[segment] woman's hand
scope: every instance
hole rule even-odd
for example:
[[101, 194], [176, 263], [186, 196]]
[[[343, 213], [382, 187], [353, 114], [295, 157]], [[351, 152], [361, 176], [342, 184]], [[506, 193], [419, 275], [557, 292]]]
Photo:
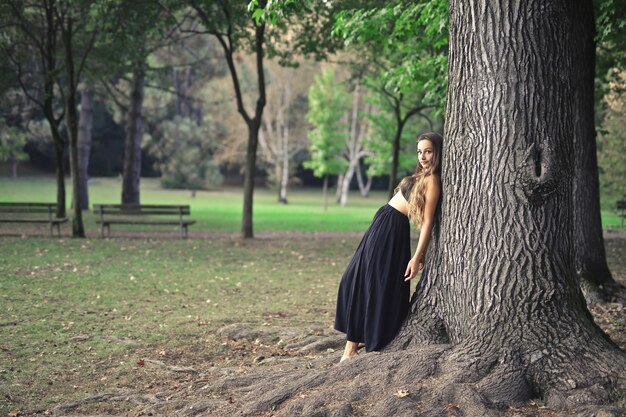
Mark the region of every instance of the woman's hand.
[[404, 277], [405, 277], [405, 281], [408, 281], [415, 277], [419, 271], [421, 271], [424, 267], [424, 254], [418, 253], [409, 261], [406, 269]]

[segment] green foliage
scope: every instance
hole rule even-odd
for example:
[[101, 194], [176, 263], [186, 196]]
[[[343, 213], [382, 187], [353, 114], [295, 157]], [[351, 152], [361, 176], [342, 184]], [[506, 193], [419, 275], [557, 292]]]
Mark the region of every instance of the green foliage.
[[600, 170], [600, 181], [603, 197], [613, 200], [626, 198], [626, 82], [626, 71], [617, 71], [616, 78], [622, 82], [611, 88], [612, 92], [605, 97], [606, 109], [602, 123], [603, 129], [599, 131], [598, 144], [598, 163]]
[[315, 128], [308, 133], [311, 142], [310, 149], [311, 160], [305, 162], [304, 166], [313, 170], [315, 176], [322, 177], [341, 173], [345, 168], [347, 163], [340, 153], [345, 146], [346, 132], [341, 123], [350, 105], [350, 98], [341, 84], [337, 83], [333, 69], [326, 69], [319, 75], [315, 79], [309, 90], [309, 110], [306, 117]]
[[616, 84], [616, 73], [614, 69], [619, 68], [626, 69], [626, 2], [613, 0], [594, 0], [595, 23], [596, 29], [596, 42], [597, 46], [596, 51], [596, 106], [598, 110], [604, 109], [604, 96], [609, 93], [611, 84]]
[[174, 120], [163, 122], [158, 140], [150, 140], [146, 146], [151, 155], [157, 160], [155, 168], [161, 172], [161, 184], [166, 188], [180, 188], [193, 190], [214, 188], [222, 183], [223, 179], [218, 165], [212, 158], [215, 148], [216, 138], [219, 134], [215, 128], [207, 125], [199, 126], [194, 122], [187, 118], [176, 117]]
[[403, 96], [407, 108], [425, 104], [431, 107], [436, 114], [443, 114], [447, 81], [447, 59], [448, 29], [447, 0], [430, 0], [421, 2], [397, 1], [380, 3], [371, 1], [340, 13], [335, 24], [334, 33], [344, 39], [345, 43], [356, 51], [355, 71], [365, 75], [364, 82], [371, 89], [398, 97]]
[[[389, 174], [392, 162], [392, 141], [396, 132], [397, 124], [396, 120], [389, 116], [393, 114], [392, 110], [388, 109], [389, 105], [388, 102], [378, 95], [367, 97], [369, 101], [382, 111], [368, 115], [368, 117], [372, 124], [371, 134], [366, 138], [364, 146], [372, 152], [372, 155], [365, 158], [365, 162], [369, 165], [368, 170], [368, 175], [373, 176], [377, 176]], [[415, 139], [418, 133], [427, 130], [423, 127], [423, 123], [410, 123], [403, 129], [400, 141], [399, 166], [399, 174], [413, 172], [417, 162], [417, 155], [415, 151]]]
[[8, 162], [22, 161], [28, 159], [28, 155], [24, 151], [24, 147], [26, 144], [26, 136], [23, 131], [16, 127], [10, 127], [6, 125], [3, 119], [0, 119], [0, 161], [10, 161]]

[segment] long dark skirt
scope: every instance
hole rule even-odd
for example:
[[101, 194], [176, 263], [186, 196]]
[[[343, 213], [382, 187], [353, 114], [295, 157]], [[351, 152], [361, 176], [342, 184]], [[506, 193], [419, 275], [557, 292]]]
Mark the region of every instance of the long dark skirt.
[[404, 273], [411, 256], [409, 219], [403, 214], [388, 204], [379, 209], [342, 277], [338, 293], [335, 329], [346, 334], [349, 341], [356, 342], [364, 342], [366, 351], [379, 351], [394, 338], [408, 311], [410, 286], [404, 279]]

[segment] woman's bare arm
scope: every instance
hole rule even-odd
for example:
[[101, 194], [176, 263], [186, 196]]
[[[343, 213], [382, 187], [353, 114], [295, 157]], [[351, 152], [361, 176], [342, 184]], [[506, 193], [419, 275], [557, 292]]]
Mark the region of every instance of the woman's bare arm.
[[441, 191], [439, 176], [433, 175], [427, 178], [425, 197], [425, 204], [423, 218], [420, 230], [420, 234], [417, 248], [415, 254], [408, 264], [405, 274], [405, 282], [415, 277], [419, 271], [423, 269], [426, 251], [429, 243], [434, 222], [434, 217]]

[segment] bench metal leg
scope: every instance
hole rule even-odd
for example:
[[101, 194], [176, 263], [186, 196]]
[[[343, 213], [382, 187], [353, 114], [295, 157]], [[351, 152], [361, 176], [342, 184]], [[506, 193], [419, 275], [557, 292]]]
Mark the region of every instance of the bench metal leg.
[[186, 225], [182, 225], [181, 228], [181, 239], [186, 239], [188, 234], [187, 227]]

